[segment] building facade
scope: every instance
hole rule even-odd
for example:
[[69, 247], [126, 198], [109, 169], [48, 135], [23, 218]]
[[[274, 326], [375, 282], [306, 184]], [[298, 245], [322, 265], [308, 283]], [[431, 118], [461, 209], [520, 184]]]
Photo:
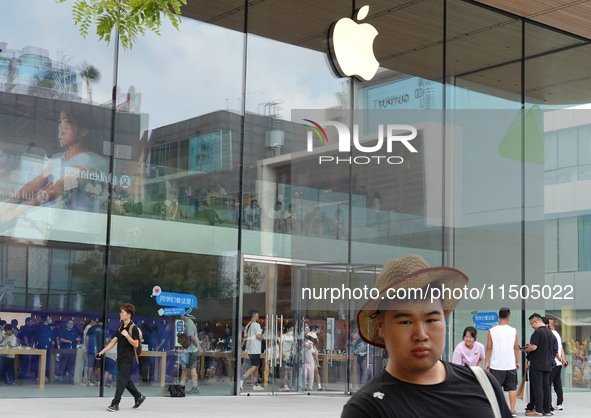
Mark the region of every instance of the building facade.
[[[160, 36], [146, 33], [130, 51], [77, 34], [68, 5], [38, 0], [3, 6], [0, 24], [5, 29], [0, 50], [0, 320], [16, 321], [18, 347], [14, 349], [17, 384], [0, 390], [0, 397], [110, 396], [109, 376], [89, 359], [118, 326], [118, 308], [127, 301], [135, 304], [145, 346], [135, 378], [148, 383], [148, 395], [164, 395], [169, 384], [178, 383], [185, 355], [175, 335], [182, 330], [181, 313], [194, 316], [204, 349], [198, 367], [202, 395], [227, 395], [241, 392], [235, 377], [248, 364], [239, 344], [251, 309], [258, 309], [266, 340], [261, 379], [267, 392], [304, 391], [302, 340], [307, 328], [318, 326], [319, 378], [324, 390], [345, 393], [354, 391], [385, 362], [381, 350], [355, 351], [356, 311], [386, 260], [419, 253], [431, 264], [461, 268], [471, 279], [462, 301], [449, 321], [448, 357], [462, 337], [463, 328], [476, 323], [481, 343], [500, 306], [512, 308], [512, 323], [525, 343], [530, 336], [527, 317], [535, 311], [557, 319], [570, 366], [562, 373], [566, 389], [587, 390], [591, 385], [588, 357], [591, 329], [591, 276], [590, 217], [591, 111], [584, 106], [591, 102], [590, 40], [477, 3], [458, 0], [367, 2], [369, 13], [362, 21], [378, 30], [372, 49], [380, 66], [373, 78], [337, 77], [327, 54], [334, 39], [328, 39], [332, 23], [353, 15], [354, 2], [188, 2], [180, 30], [165, 25]], [[289, 325], [294, 327], [293, 350], [288, 358], [283, 353]], [[72, 319], [78, 340], [65, 339]], [[407, 141], [399, 139], [412, 128], [417, 135]]]

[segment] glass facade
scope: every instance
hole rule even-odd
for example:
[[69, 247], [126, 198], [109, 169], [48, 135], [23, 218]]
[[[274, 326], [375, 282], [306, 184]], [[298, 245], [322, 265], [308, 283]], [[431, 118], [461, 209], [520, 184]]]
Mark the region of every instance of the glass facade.
[[[197, 365], [198, 384], [203, 395], [233, 395], [241, 392], [236, 377], [250, 366], [240, 343], [251, 309], [258, 309], [265, 338], [260, 379], [266, 392], [305, 392], [303, 336], [318, 326], [318, 365], [313, 385], [337, 393], [353, 392], [385, 364], [382, 350], [364, 347], [355, 339], [357, 297], [306, 296], [302, 289], [359, 289], [372, 285], [385, 261], [412, 253], [421, 255], [431, 264], [458, 267], [470, 277], [470, 287], [487, 296], [465, 298], [449, 320], [448, 357], [477, 312], [491, 312], [508, 305], [513, 311], [512, 323], [525, 343], [531, 332], [526, 318], [535, 311], [557, 319], [569, 365], [563, 376], [565, 388], [587, 390], [591, 385], [588, 361], [591, 306], [585, 296], [591, 288], [591, 194], [591, 110], [590, 47], [587, 40], [462, 0], [368, 1], [370, 12], [364, 21], [379, 31], [372, 48], [381, 66], [372, 81], [336, 77], [327, 58], [327, 33], [333, 21], [351, 16], [356, 2], [188, 2], [179, 32], [166, 24], [159, 35], [145, 34], [130, 51], [78, 35], [67, 4], [38, 0], [4, 5], [0, 26], [7, 29], [0, 39], [0, 319], [15, 325], [18, 346], [0, 357], [1, 380], [12, 382], [6, 363], [18, 384], [2, 387], [0, 397], [111, 396], [114, 370], [92, 361], [93, 353], [114, 335], [120, 306], [129, 301], [138, 308], [134, 320], [143, 331], [144, 349], [132, 378], [146, 383], [146, 395], [165, 395], [168, 385], [182, 382], [186, 354], [175, 337], [183, 328], [180, 313], [193, 314], [204, 350]], [[397, 142], [382, 159], [367, 157], [367, 149], [383, 139], [389, 123], [416, 127], [415, 152]], [[340, 150], [340, 132], [334, 126], [346, 127], [357, 142], [348, 150]], [[313, 128], [320, 120], [333, 125], [322, 135]], [[477, 339], [486, 341], [486, 323]]]

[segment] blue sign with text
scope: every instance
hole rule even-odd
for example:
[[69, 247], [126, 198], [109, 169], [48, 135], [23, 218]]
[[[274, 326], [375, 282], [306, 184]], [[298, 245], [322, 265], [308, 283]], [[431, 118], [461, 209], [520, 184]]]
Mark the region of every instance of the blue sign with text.
[[495, 312], [480, 312], [482, 313], [478, 313], [473, 316], [473, 321], [475, 324], [484, 323], [497, 323], [498, 321], [498, 314]]
[[189, 313], [194, 309], [198, 309], [197, 297], [193, 295], [167, 292], [163, 292], [159, 286], [154, 286], [151, 296], [156, 298], [156, 303], [165, 307], [158, 310], [158, 314], [161, 316], [169, 316], [184, 315], [193, 318], [193, 316]]

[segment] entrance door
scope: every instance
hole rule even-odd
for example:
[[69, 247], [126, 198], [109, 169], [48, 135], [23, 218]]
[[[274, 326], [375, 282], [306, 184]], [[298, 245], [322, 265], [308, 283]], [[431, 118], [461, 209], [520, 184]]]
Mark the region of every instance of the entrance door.
[[[242, 393], [301, 393], [303, 389], [300, 375], [302, 371], [301, 354], [303, 323], [303, 318], [300, 313], [300, 307], [292, 305], [292, 276], [293, 262], [286, 260], [271, 258], [244, 256], [242, 273], [243, 317], [243, 330], [250, 320], [250, 311], [255, 308], [259, 313], [259, 322], [261, 326], [264, 338], [262, 345], [261, 366], [256, 377], [261, 383], [262, 390], [258, 389], [251, 375], [244, 381]], [[246, 373], [251, 367], [248, 355], [244, 353], [242, 357], [242, 374]]]
[[[318, 265], [299, 263], [289, 260], [250, 256], [244, 256], [242, 272], [243, 316], [243, 330], [250, 320], [249, 311], [256, 308], [260, 314], [260, 322], [264, 336], [264, 352], [261, 356], [262, 365], [259, 378], [263, 383], [264, 392], [292, 394], [297, 393], [321, 394], [325, 392], [340, 393], [354, 392], [374, 374], [383, 367], [382, 351], [370, 346], [363, 348], [351, 331], [356, 329], [356, 314], [360, 304], [346, 299], [333, 300], [303, 298], [302, 289], [314, 287], [325, 288], [346, 286], [352, 288], [361, 288], [365, 285], [373, 286], [377, 272], [376, 266]], [[250, 378], [243, 385], [243, 393], [257, 393]], [[242, 370], [243, 374], [249, 367], [248, 356], [243, 353]]]
[[[295, 276], [300, 293], [301, 310], [311, 327], [318, 326], [320, 331], [319, 360], [319, 370], [322, 391], [349, 393], [355, 392], [373, 376], [383, 368], [383, 350], [367, 345], [357, 334], [357, 311], [366, 302], [360, 295], [362, 290], [373, 287], [379, 270], [375, 265], [324, 264], [309, 264], [304, 267], [297, 267]], [[309, 297], [304, 297], [303, 289], [310, 290]], [[314, 391], [319, 390], [315, 384]]]

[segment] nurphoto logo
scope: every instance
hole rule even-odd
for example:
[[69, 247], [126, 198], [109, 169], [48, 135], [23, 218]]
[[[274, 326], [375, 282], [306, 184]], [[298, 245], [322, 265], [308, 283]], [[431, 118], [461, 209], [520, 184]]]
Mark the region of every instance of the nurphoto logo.
[[[392, 155], [395, 143], [401, 143], [410, 153], [418, 153], [417, 149], [409, 142], [417, 136], [417, 130], [413, 125], [397, 124], [379, 124], [377, 128], [377, 142], [373, 145], [363, 145], [359, 138], [359, 124], [353, 124], [353, 145], [356, 150], [367, 155], [358, 155], [354, 157], [349, 155], [343, 156], [319, 155], [319, 164], [335, 164], [344, 163], [360, 165], [364, 165], [372, 163], [397, 165], [403, 163], [404, 159], [398, 155]], [[338, 152], [350, 154], [351, 150], [351, 135], [348, 126], [344, 123], [333, 121], [323, 121], [318, 123], [308, 119], [304, 119], [312, 130], [307, 132], [307, 152], [313, 152], [314, 132], [322, 144], [329, 144], [328, 137], [324, 126], [331, 126], [337, 129], [338, 136]], [[385, 154], [375, 154], [383, 151], [384, 141], [386, 145]]]

